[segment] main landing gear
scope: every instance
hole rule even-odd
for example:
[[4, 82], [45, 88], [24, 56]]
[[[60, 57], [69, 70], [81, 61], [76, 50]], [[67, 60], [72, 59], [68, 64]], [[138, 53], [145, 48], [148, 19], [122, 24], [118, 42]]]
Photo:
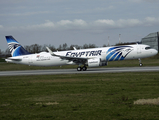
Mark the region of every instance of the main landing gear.
[[141, 63], [141, 59], [139, 57], [138, 61], [139, 59], [139, 66], [142, 67], [144, 65]]
[[87, 67], [86, 66], [80, 67], [81, 66], [77, 67], [77, 71], [83, 71], [81, 70], [86, 71], [87, 69]]

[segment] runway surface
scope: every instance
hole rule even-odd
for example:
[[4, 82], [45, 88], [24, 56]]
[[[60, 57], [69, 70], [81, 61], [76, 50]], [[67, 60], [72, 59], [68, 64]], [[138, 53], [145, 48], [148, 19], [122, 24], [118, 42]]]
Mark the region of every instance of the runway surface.
[[49, 75], [53, 74], [51, 75], [62, 74], [82, 74], [97, 73], [117, 73], [121, 72], [119, 73], [126, 72], [148, 72], [159, 71], [159, 66], [154, 66], [156, 67], [123, 67], [107, 68], [88, 68], [88, 70], [86, 71], [78, 71], [75, 69], [59, 69], [43, 70], [30, 70], [14, 71], [0, 71], [0, 76], [18, 76], [22, 75], [20, 76], [27, 75]]

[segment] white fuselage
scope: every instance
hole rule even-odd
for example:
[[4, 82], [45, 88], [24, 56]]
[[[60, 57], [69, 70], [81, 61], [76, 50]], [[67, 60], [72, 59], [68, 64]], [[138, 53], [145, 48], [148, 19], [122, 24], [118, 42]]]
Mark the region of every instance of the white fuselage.
[[[147, 45], [140, 44], [136, 44], [136, 45], [115, 46], [110, 47], [96, 48], [89, 49], [71, 50], [69, 51], [53, 52], [57, 55], [65, 56], [70, 57], [78, 57], [90, 59], [99, 58], [103, 61], [112, 61], [123, 60], [134, 59], [150, 57], [155, 55], [159, 52], [156, 51], [158, 50], [152, 49]], [[62, 59], [61, 58], [57, 56], [52, 56], [50, 53], [46, 52], [42, 52], [37, 54], [24, 55], [15, 57], [11, 57], [5, 60], [8, 62], [21, 64], [37, 66], [58, 66], [70, 64], [75, 64], [73, 61]]]

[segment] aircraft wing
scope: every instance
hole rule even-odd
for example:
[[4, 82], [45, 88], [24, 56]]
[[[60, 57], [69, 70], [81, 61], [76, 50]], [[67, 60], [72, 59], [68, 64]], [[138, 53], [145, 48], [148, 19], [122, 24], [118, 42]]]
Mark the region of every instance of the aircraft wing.
[[65, 60], [74, 61], [72, 62], [79, 64], [77, 63], [82, 63], [83, 64], [87, 62], [88, 58], [78, 57], [71, 57], [59, 55], [54, 54], [48, 47], [46, 47], [49, 52], [52, 56], [56, 56], [62, 58], [60, 59]]

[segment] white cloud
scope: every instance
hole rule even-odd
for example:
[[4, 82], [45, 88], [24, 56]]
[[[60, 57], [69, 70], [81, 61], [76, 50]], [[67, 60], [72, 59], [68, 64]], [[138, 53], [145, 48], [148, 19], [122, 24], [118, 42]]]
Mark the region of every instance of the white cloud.
[[1, 26], [0, 24], [0, 29], [3, 28], [2, 24]]
[[45, 23], [41, 24], [34, 25], [30, 25], [26, 27], [19, 27], [22, 29], [33, 30], [38, 29], [39, 30], [40, 29], [53, 28], [55, 27], [55, 24], [49, 20], [46, 20]]
[[[72, 20], [63, 20], [56, 22], [52, 22], [54, 21], [47, 20], [43, 23], [42, 24], [32, 25], [17, 27], [10, 27], [6, 29], [8, 30], [12, 30], [16, 29], [16, 30], [20, 29], [27, 30], [51, 30], [49, 29], [58, 30], [70, 30], [70, 29], [74, 30], [89, 29], [95, 29], [97, 28], [99, 30], [115, 28], [125, 28], [139, 26], [152, 26], [158, 24], [159, 24], [159, 18], [151, 17], [147, 17], [143, 20], [135, 19], [121, 19], [117, 20], [107, 19], [101, 19], [90, 22], [87, 22], [81, 19], [77, 19], [70, 21]], [[1, 24], [0, 27], [0, 28], [4, 28]]]
[[154, 22], [159, 22], [159, 18], [151, 17], [147, 17], [145, 18], [147, 22], [156, 23]]
[[55, 25], [58, 30], [58, 26], [59, 27], [63, 29], [69, 28], [67, 29], [76, 28], [77, 29], [86, 27], [87, 25], [87, 24], [84, 20], [80, 19], [76, 19], [72, 21], [68, 20], [62, 20], [54, 24], [57, 24]]
[[87, 24], [84, 20], [80, 19], [75, 19], [73, 22], [74, 25], [79, 26], [86, 26]]
[[137, 25], [141, 25], [143, 23], [137, 19], [120, 19], [116, 21], [107, 19], [102, 19], [104, 20], [99, 20], [95, 21], [96, 25], [99, 25], [111, 28], [119, 28], [128, 27], [132, 27]]
[[140, 20], [136, 19], [120, 19], [116, 22], [117, 24], [117, 26], [122, 27], [133, 27], [139, 25], [143, 24], [142, 23]]
[[63, 26], [67, 25], [72, 24], [72, 21], [68, 20], [62, 20], [56, 23], [59, 24], [57, 25]]
[[159, 24], [159, 16], [158, 18], [152, 17], [146, 17], [145, 20], [145, 24], [146, 26], [150, 26], [154, 25]]
[[95, 25], [99, 26], [97, 25], [101, 25], [104, 26], [102, 25], [107, 26], [114, 27], [115, 25], [115, 21], [107, 19], [101, 19], [103, 20], [98, 20], [94, 22], [95, 24]]
[[65, 25], [70, 25], [83, 26], [87, 24], [84, 20], [80, 19], [76, 19], [72, 21], [68, 20], [62, 20], [59, 22], [56, 23], [60, 25], [62, 26]]
[[42, 27], [54, 27], [55, 26], [54, 23], [49, 20], [45, 20], [47, 21], [45, 23], [40, 26]]

